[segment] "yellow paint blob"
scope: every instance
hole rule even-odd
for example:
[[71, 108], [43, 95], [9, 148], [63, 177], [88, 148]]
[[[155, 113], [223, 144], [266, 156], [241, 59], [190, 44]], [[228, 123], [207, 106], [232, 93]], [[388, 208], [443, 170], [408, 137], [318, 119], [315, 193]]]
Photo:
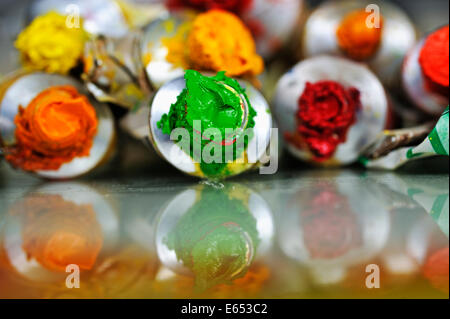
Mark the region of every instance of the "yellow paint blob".
[[50, 73], [57, 73], [66, 74], [77, 64], [83, 53], [86, 35], [81, 26], [70, 28], [66, 25], [67, 20], [66, 16], [54, 12], [50, 12], [46, 14], [38, 17], [25, 29], [20, 33], [15, 43], [16, 48], [19, 50], [24, 67], [29, 70], [35, 70], [44, 71]]

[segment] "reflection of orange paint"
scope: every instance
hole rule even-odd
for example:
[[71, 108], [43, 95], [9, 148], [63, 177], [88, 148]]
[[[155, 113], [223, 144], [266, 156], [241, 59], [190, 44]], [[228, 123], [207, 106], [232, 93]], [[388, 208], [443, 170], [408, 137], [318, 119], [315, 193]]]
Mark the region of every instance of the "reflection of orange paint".
[[345, 16], [338, 27], [336, 34], [339, 47], [352, 59], [363, 60], [370, 58], [378, 49], [381, 41], [383, 21], [380, 16], [380, 24], [379, 28], [375, 27], [369, 27], [366, 22], [372, 13], [369, 13], [364, 10], [356, 10]]
[[85, 96], [79, 94], [73, 86], [60, 86], [46, 89], [33, 99], [25, 109], [20, 107], [19, 112], [15, 119], [17, 144], [15, 150], [5, 158], [13, 165], [29, 171], [44, 170], [58, 170], [62, 164], [70, 162], [75, 157], [88, 156], [97, 130], [97, 119], [94, 107], [89, 102]]
[[253, 75], [259, 75], [263, 70], [264, 66], [262, 58], [256, 54], [255, 42], [250, 32], [240, 19], [232, 13], [220, 10], [212, 10], [206, 13], [200, 14], [194, 21], [188, 40], [189, 56], [192, 64], [196, 69], [218, 71], [224, 70], [228, 76]]
[[259, 265], [255, 264], [248, 271], [244, 277], [234, 280], [232, 284], [222, 284], [217, 286], [213, 288], [213, 292], [217, 297], [222, 298], [237, 296], [235, 295], [237, 294], [254, 295], [259, 293], [263, 290], [263, 285], [269, 280], [270, 276], [270, 269], [264, 265], [260, 264]]
[[23, 248], [29, 259], [34, 258], [44, 267], [50, 270], [64, 272], [68, 264], [76, 264], [82, 269], [88, 270], [93, 267], [103, 244], [102, 232], [94, 211], [92, 205], [79, 205], [65, 200], [59, 195], [34, 195], [15, 204], [9, 213], [23, 216], [23, 226], [22, 230]]
[[[236, 279], [229, 283], [216, 285], [198, 295], [202, 297], [206, 296], [216, 298], [234, 298], [241, 297], [246, 298], [260, 294], [271, 277], [271, 270], [266, 265], [259, 263], [254, 263], [243, 277]], [[184, 297], [194, 292], [195, 283], [193, 277], [178, 276], [175, 282], [176, 283], [170, 282], [170, 287], [175, 289], [178, 297]], [[158, 289], [163, 289], [162, 287], [158, 286]]]
[[429, 257], [426, 262], [424, 266], [423, 271], [424, 277], [428, 279], [435, 288], [447, 294], [449, 293], [449, 246], [436, 252]]

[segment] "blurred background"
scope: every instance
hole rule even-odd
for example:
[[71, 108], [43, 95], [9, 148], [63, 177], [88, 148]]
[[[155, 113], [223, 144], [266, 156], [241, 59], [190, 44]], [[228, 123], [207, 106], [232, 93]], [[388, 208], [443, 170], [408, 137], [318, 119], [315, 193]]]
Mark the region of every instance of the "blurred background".
[[[24, 26], [26, 21], [26, 8], [32, 0], [0, 0], [0, 52], [1, 56], [0, 65], [0, 75], [15, 70], [18, 64], [17, 56], [13, 46], [13, 41]], [[392, 2], [400, 6], [412, 19], [416, 24], [420, 31], [425, 33], [433, 30], [438, 26], [443, 25], [448, 23], [449, 19], [448, 13], [449, 9], [449, 1], [445, 0], [429, 0], [425, 1], [415, 0], [393, 0]], [[313, 8], [323, 2], [323, 0], [306, 0], [308, 7]], [[133, 0], [136, 2], [148, 3], [149, 2], [158, 2], [158, 0]]]

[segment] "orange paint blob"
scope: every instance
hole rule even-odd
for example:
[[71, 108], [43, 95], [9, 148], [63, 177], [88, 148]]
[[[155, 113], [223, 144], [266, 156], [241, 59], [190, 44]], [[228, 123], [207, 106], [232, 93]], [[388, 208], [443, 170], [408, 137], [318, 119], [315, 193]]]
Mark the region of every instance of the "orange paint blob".
[[422, 70], [426, 78], [433, 83], [448, 88], [449, 84], [449, 27], [448, 25], [433, 33], [427, 38], [420, 53], [419, 62], [422, 68]]
[[97, 119], [95, 109], [89, 102], [86, 96], [82, 95], [72, 86], [57, 86], [45, 90], [35, 97], [25, 109], [21, 105], [15, 119], [16, 129], [15, 133], [17, 144], [15, 150], [5, 158], [14, 166], [28, 171], [45, 170], [56, 170], [76, 157], [88, 156], [97, 130]]
[[262, 58], [256, 53], [255, 42], [250, 32], [241, 20], [235, 15], [229, 12], [218, 10], [212, 10], [202, 14], [199, 14], [193, 23], [192, 29], [188, 38], [188, 48], [190, 61], [193, 67], [198, 70], [225, 71], [227, 76], [238, 76], [247, 75], [252, 76], [260, 74], [264, 68], [264, 63]]
[[367, 22], [374, 22], [369, 20], [371, 13], [366, 11], [363, 9], [354, 11], [345, 16], [338, 27], [336, 34], [339, 47], [343, 51], [351, 58], [357, 60], [364, 60], [369, 58], [375, 54], [381, 42], [383, 21], [380, 16], [380, 24], [378, 28], [368, 26]]

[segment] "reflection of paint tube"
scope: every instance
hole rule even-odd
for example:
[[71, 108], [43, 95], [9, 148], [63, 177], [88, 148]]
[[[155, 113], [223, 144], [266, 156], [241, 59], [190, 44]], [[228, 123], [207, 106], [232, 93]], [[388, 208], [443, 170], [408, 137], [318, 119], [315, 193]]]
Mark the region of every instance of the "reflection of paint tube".
[[[442, 181], [431, 181], [415, 176], [403, 176], [396, 174], [374, 174], [370, 173], [364, 175], [372, 182], [368, 183], [371, 195], [378, 200], [389, 213], [391, 226], [388, 241], [377, 259], [382, 260], [384, 269], [394, 276], [402, 275], [405, 280], [414, 279], [424, 262], [431, 249], [437, 245], [448, 243], [448, 239], [444, 236], [433, 220], [431, 210], [440, 211], [444, 200], [448, 199], [448, 182]], [[385, 282], [385, 286], [392, 283]]]
[[336, 284], [342, 281], [348, 274], [349, 268], [371, 260], [382, 250], [388, 238], [390, 229], [390, 221], [388, 212], [381, 201], [374, 197], [371, 190], [364, 189], [359, 183], [344, 183], [330, 182], [319, 179], [320, 181], [305, 189], [302, 184], [290, 186], [294, 189], [298, 188], [297, 192], [293, 192], [287, 200], [287, 206], [279, 224], [278, 239], [282, 250], [287, 256], [308, 267], [315, 283], [320, 285]]
[[[235, 185], [221, 189], [207, 186], [185, 192], [176, 197], [166, 208], [160, 218], [157, 228], [157, 245], [158, 253], [163, 264], [178, 272], [194, 275], [197, 287], [203, 290], [216, 285], [229, 282], [244, 276], [257, 255], [265, 251], [273, 233], [266, 205], [260, 197], [241, 187]], [[221, 203], [221, 208], [211, 211], [210, 206], [217, 202]], [[183, 211], [178, 210], [179, 205], [183, 205]]]
[[[52, 185], [40, 187], [17, 201], [11, 206], [7, 215], [2, 236], [3, 247], [9, 264], [19, 275], [32, 281], [43, 282], [51, 282], [66, 277], [66, 266], [73, 264], [77, 265], [83, 272], [93, 271], [98, 265], [100, 252], [105, 253], [115, 245], [118, 237], [118, 219], [112, 206], [98, 193], [81, 184], [73, 183], [63, 183], [56, 186]], [[77, 190], [74, 195], [73, 189]]]
[[412, 175], [404, 175], [394, 174], [392, 176], [393, 180], [391, 184], [391, 187], [408, 196], [425, 209], [426, 211], [438, 225], [444, 234], [448, 237], [449, 235], [449, 188], [448, 181], [444, 179], [433, 180], [425, 179]]
[[98, 223], [95, 219], [95, 213], [90, 205], [80, 206], [64, 200], [61, 196], [57, 195], [30, 197], [12, 209], [11, 214], [17, 214], [19, 209], [28, 213], [24, 220], [22, 234], [23, 248], [29, 258], [34, 259], [44, 267], [52, 271], [64, 272], [68, 264], [75, 264], [84, 270], [91, 270], [101, 249], [103, 240]]
[[[15, 125], [0, 126], [0, 135], [4, 155], [14, 166], [36, 174], [41, 177], [50, 179], [73, 178], [88, 173], [106, 161], [111, 156], [115, 138], [115, 134], [112, 115], [107, 107], [91, 99], [82, 85], [78, 82], [68, 77], [41, 73], [12, 74], [2, 85], [0, 91], [0, 116]], [[46, 112], [51, 108], [55, 108], [51, 112]], [[48, 123], [52, 123], [52, 127], [47, 127]], [[55, 107], [54, 100], [59, 103]]]
[[[104, 197], [101, 189], [97, 189], [78, 183], [51, 183], [33, 190], [14, 203], [8, 213], [4, 216], [6, 220], [1, 233], [0, 266], [6, 272], [9, 279], [22, 282], [20, 295], [25, 296], [39, 296], [43, 298], [110, 298], [130, 295], [138, 284], [146, 280], [152, 280], [158, 266], [156, 257], [120, 236], [121, 223], [114, 200]], [[69, 262], [79, 266], [80, 272], [81, 289], [67, 289], [65, 282], [72, 275], [77, 275], [72, 265], [70, 274], [62, 267]], [[69, 210], [62, 211], [65, 207]], [[53, 267], [56, 263], [57, 269]]]
[[372, 72], [363, 65], [342, 58], [327, 56], [321, 56], [302, 61], [283, 76], [278, 84], [273, 104], [275, 114], [281, 131], [287, 142], [287, 147], [292, 154], [303, 160], [327, 166], [345, 165], [356, 161], [362, 150], [373, 141], [379, 133], [389, 125], [390, 117], [388, 97], [382, 85]]
[[316, 9], [306, 21], [303, 42], [303, 56], [310, 57], [321, 54], [341, 55], [367, 63], [385, 85], [392, 86], [397, 85], [397, 77], [401, 67], [403, 57], [414, 44], [416, 39], [415, 27], [405, 13], [395, 5], [385, 2], [362, 1], [346, 0], [344, 1], [327, 1]]
[[[374, 168], [395, 169], [411, 161], [424, 158], [438, 156], [449, 156], [449, 111], [448, 107], [439, 120], [434, 128], [428, 124], [415, 128], [404, 129], [391, 131], [384, 131], [379, 137], [374, 144], [365, 151], [365, 155], [360, 158], [360, 162], [367, 167]], [[410, 144], [418, 145], [411, 148]]]
[[[215, 77], [209, 78], [202, 75], [195, 71], [190, 71], [186, 73], [197, 75], [192, 80], [191, 88], [200, 87], [196, 83], [198, 79], [208, 79], [216, 89], [222, 88], [222, 92], [231, 97], [236, 93], [235, 98], [241, 104], [235, 111], [245, 116], [232, 126], [228, 120], [232, 119], [227, 112], [232, 110], [229, 106], [226, 112], [220, 113], [222, 106], [207, 102], [204, 109], [199, 111], [198, 106], [193, 104], [191, 109], [186, 111], [182, 105], [177, 109], [177, 100], [181, 103], [184, 98], [190, 99], [189, 83], [186, 90], [186, 78], [179, 78], [164, 85], [155, 95], [149, 108], [144, 108], [128, 116], [123, 120], [122, 125], [135, 136], [143, 139], [146, 144], [152, 144], [159, 154], [166, 160], [184, 173], [203, 178], [221, 179], [239, 174], [250, 169], [258, 167], [260, 159], [264, 156], [270, 140], [272, 120], [267, 102], [257, 90], [247, 82], [234, 80], [225, 76], [221, 73]], [[209, 134], [207, 129], [217, 129], [221, 136], [212, 135], [205, 139], [205, 134]], [[206, 96], [219, 96], [216, 90], [205, 89]], [[169, 116], [179, 116], [180, 121], [172, 122], [176, 126], [170, 125]], [[179, 140], [180, 136], [171, 139], [171, 133], [180, 133], [183, 139]], [[182, 125], [182, 119], [189, 120], [189, 126]], [[221, 76], [225, 82], [217, 80]], [[202, 130], [202, 134], [194, 133]], [[212, 139], [220, 143], [212, 143]], [[163, 117], [169, 121], [162, 121]], [[204, 147], [206, 142], [208, 147]], [[230, 136], [226, 135], [233, 132]], [[207, 153], [208, 148], [211, 152]]]
[[[429, 219], [426, 215], [425, 211], [405, 194], [399, 193], [397, 188], [383, 184], [382, 187], [376, 188], [373, 193], [376, 196], [383, 202], [385, 207], [389, 210], [391, 222], [391, 229], [388, 242], [380, 255], [380, 259], [383, 261], [384, 267], [389, 273], [397, 275], [410, 276], [416, 274], [429, 245], [429, 233], [431, 233]], [[419, 229], [419, 231], [414, 231], [414, 229]]]
[[449, 102], [449, 63], [449, 26], [447, 25], [431, 33], [422, 39], [409, 53], [405, 59], [402, 71], [402, 83], [407, 97], [419, 108], [425, 112], [435, 116], [441, 114]]

